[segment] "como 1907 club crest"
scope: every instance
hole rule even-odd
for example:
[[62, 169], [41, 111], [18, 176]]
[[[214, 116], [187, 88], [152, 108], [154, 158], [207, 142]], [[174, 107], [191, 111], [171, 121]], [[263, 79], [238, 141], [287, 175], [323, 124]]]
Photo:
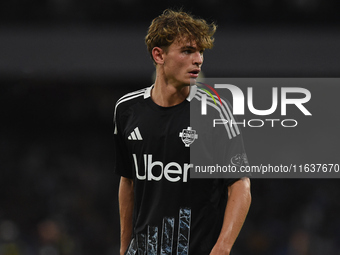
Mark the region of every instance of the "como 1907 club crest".
[[194, 139], [198, 139], [198, 134], [196, 134], [196, 131], [191, 128], [193, 127], [188, 127], [187, 129], [183, 129], [182, 132], [179, 133], [179, 137], [181, 137], [183, 142], [184, 143], [186, 147], [188, 147], [196, 140]]

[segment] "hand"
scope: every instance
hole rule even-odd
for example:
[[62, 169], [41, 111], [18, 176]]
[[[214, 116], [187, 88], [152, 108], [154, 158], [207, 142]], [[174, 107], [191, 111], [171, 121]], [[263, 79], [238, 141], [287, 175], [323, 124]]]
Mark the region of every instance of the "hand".
[[209, 255], [229, 255], [230, 253], [230, 249], [229, 249], [225, 247], [224, 247], [218, 243], [216, 243]]

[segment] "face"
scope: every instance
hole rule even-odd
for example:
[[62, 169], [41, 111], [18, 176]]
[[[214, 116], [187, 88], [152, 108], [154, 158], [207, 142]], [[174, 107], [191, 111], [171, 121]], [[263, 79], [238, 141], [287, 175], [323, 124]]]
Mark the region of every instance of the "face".
[[178, 86], [186, 86], [190, 85], [190, 79], [196, 79], [201, 69], [203, 61], [203, 53], [204, 49], [200, 49], [195, 42], [181, 41], [174, 41], [163, 55], [164, 58], [163, 69], [164, 78], [166, 79], [167, 83], [177, 87]]

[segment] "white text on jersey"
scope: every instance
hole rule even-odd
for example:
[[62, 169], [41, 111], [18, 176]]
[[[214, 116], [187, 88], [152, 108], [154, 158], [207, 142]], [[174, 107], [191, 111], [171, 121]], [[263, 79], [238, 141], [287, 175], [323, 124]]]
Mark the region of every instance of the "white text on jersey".
[[[188, 170], [193, 167], [193, 164], [184, 163], [183, 168], [176, 162], [170, 162], [164, 166], [163, 162], [159, 161], [152, 161], [152, 154], [143, 154], [144, 160], [144, 173], [140, 174], [138, 167], [138, 164], [136, 154], [133, 154], [134, 163], [135, 167], [136, 175], [137, 179], [141, 180], [154, 181], [160, 181], [163, 177], [167, 180], [171, 182], [177, 182], [181, 180], [181, 176], [183, 175], [183, 182], [187, 182], [188, 176]], [[155, 168], [153, 167], [157, 167], [157, 171]], [[154, 173], [157, 172], [157, 174]]]

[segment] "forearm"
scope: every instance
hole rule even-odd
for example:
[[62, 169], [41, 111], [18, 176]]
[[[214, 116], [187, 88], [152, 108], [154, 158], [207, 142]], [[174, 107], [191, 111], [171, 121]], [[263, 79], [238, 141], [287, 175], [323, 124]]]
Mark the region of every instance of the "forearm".
[[127, 178], [121, 177], [121, 179], [119, 189], [119, 203], [120, 219], [121, 233], [121, 237], [120, 254], [123, 255], [127, 248], [131, 240], [132, 232], [132, 226], [133, 222], [132, 221], [134, 199], [133, 182], [132, 180]]
[[211, 254], [228, 255], [242, 227], [248, 212], [250, 205], [251, 201], [250, 186], [250, 182], [249, 178], [243, 178], [231, 185], [228, 189], [228, 201], [227, 206], [225, 212], [224, 219], [220, 235], [214, 248]]

